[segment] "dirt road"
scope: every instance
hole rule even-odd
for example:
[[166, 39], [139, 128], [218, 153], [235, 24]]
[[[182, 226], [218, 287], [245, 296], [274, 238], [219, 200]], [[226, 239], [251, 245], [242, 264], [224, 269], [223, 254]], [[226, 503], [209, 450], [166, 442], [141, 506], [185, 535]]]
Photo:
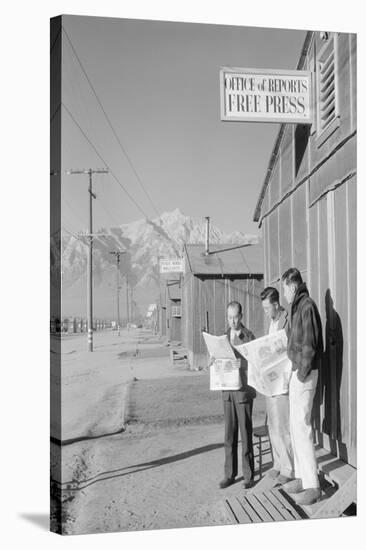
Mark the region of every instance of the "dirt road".
[[[240, 481], [224, 491], [217, 487], [223, 476], [223, 433], [221, 396], [208, 390], [208, 375], [169, 367], [168, 349], [145, 334], [144, 340], [140, 335], [139, 353], [135, 353], [131, 372], [135, 381], [131, 384], [128, 408], [130, 421], [124, 433], [80, 441], [62, 447], [63, 458], [62, 479], [62, 498], [64, 502], [63, 526], [65, 534], [73, 534], [212, 525], [230, 523], [224, 504], [225, 496], [241, 492]], [[129, 349], [136, 349], [135, 342]]]

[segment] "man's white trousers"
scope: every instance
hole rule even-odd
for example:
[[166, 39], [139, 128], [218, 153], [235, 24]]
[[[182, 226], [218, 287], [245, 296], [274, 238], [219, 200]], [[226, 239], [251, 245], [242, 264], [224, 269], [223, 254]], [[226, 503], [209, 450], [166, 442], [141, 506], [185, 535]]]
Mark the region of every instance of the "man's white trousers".
[[304, 489], [319, 487], [317, 471], [317, 461], [316, 461], [311, 420], [312, 407], [318, 379], [318, 370], [312, 370], [304, 382], [298, 381], [297, 372], [293, 371], [291, 376], [289, 388], [290, 420], [290, 430], [291, 440], [294, 456], [295, 477], [300, 478]]
[[293, 477], [294, 473], [293, 457], [290, 434], [289, 403], [289, 394], [266, 397], [269, 436], [271, 441], [273, 456], [273, 468], [278, 471], [285, 477]]

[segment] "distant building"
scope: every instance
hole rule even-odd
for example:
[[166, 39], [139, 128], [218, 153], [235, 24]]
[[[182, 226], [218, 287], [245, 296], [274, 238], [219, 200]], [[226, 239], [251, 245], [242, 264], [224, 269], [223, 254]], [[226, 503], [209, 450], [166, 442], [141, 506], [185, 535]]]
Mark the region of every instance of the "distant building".
[[167, 334], [168, 340], [173, 342], [182, 340], [181, 325], [181, 279], [177, 280], [168, 280], [166, 286], [166, 308]]
[[158, 304], [154, 303], [149, 305], [146, 315], [146, 326], [155, 332], [157, 332], [158, 328], [158, 312], [157, 305]]
[[[184, 246], [185, 270], [181, 287], [182, 325], [182, 338], [183, 344], [187, 349], [190, 368], [197, 368], [207, 365], [207, 351], [202, 335], [203, 330], [216, 335], [223, 335], [227, 328], [226, 305], [235, 299], [243, 305], [243, 323], [258, 337], [264, 334], [263, 314], [260, 297], [263, 286], [263, 248], [258, 244], [240, 248], [234, 244], [211, 245], [210, 255], [205, 255], [205, 245], [189, 244]], [[230, 248], [235, 249], [223, 251]]]
[[318, 33], [308, 32], [298, 69], [312, 71], [314, 88], [314, 121], [312, 126], [288, 124], [282, 125], [276, 140], [254, 216], [263, 232], [265, 285], [275, 285], [282, 292], [279, 280], [283, 272], [293, 266], [300, 269], [312, 296], [319, 308], [322, 317], [325, 347], [323, 364], [318, 385], [319, 390], [314, 409], [318, 443], [353, 466], [356, 462], [356, 356], [357, 352], [356, 243], [356, 35], [340, 33]]
[[158, 334], [169, 341], [181, 341], [181, 332], [180, 309], [181, 293], [180, 289], [181, 279], [181, 275], [178, 273], [171, 273], [160, 274], [159, 289], [159, 294], [157, 298]]
[[159, 295], [157, 298], [157, 331], [161, 338], [165, 338], [167, 335], [167, 300], [166, 295], [165, 282], [160, 284]]

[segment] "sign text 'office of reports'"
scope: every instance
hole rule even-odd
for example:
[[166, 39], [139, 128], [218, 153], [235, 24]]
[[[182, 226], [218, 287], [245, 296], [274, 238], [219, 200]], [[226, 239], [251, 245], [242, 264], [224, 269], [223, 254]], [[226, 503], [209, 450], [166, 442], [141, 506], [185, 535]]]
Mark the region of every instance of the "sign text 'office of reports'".
[[281, 71], [256, 69], [222, 68], [220, 72], [221, 114], [221, 119], [231, 121], [266, 122], [312, 124], [311, 96], [311, 71]]

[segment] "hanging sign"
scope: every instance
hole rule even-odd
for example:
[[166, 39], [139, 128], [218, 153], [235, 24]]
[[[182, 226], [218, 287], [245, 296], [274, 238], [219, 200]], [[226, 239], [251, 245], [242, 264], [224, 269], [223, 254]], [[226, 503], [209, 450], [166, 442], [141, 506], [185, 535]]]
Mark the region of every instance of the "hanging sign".
[[228, 121], [261, 122], [291, 123], [312, 124], [311, 80], [311, 71], [295, 71], [256, 69], [232, 68], [220, 68], [221, 120]]

